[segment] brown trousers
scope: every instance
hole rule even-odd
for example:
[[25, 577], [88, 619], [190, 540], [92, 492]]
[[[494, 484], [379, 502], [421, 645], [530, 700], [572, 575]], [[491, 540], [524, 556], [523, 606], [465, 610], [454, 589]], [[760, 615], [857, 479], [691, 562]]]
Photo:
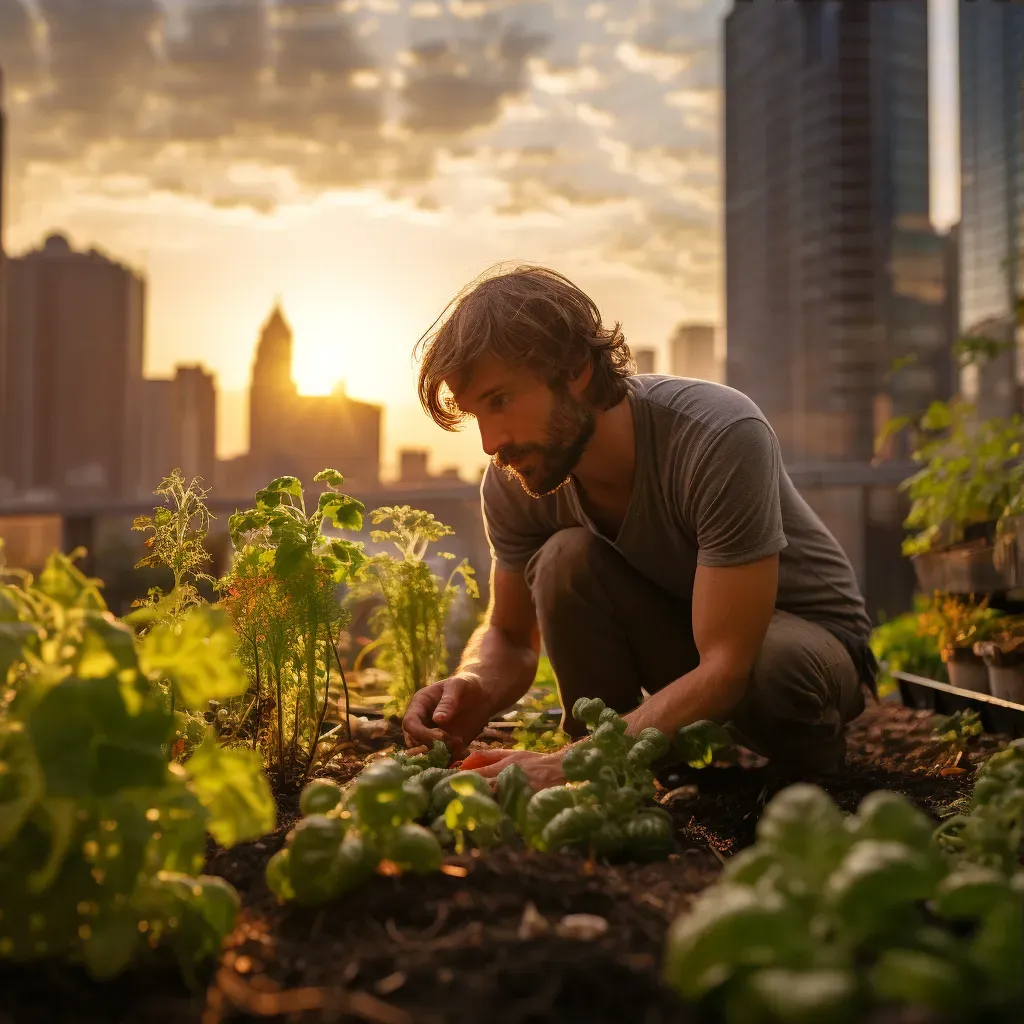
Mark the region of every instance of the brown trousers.
[[[642, 687], [652, 694], [696, 667], [700, 663], [691, 628], [691, 604], [663, 590], [634, 569], [611, 545], [581, 527], [559, 531], [533, 556], [526, 569], [543, 641], [559, 684], [565, 731], [577, 737], [586, 731], [570, 714], [578, 697], [599, 697], [621, 714], [639, 705]], [[852, 660], [844, 645], [823, 627], [779, 609], [774, 613], [745, 695], [726, 724], [736, 742], [782, 765], [804, 770], [832, 770], [841, 763], [844, 749], [843, 726], [864, 709], [862, 688]]]

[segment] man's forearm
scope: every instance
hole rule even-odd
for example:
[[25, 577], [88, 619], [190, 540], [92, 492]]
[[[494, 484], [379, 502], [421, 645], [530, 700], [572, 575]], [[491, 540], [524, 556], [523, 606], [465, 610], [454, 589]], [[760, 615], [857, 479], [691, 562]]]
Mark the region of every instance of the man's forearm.
[[654, 727], [671, 737], [681, 727], [700, 720], [726, 721], [746, 691], [749, 673], [742, 673], [727, 665], [708, 660], [651, 696], [626, 716], [629, 734], [636, 735], [644, 728]]
[[509, 708], [528, 691], [536, 676], [539, 653], [532, 645], [516, 643], [502, 630], [495, 626], [485, 623], [474, 632], [466, 646], [456, 674], [475, 677], [491, 699], [491, 713], [496, 714]]

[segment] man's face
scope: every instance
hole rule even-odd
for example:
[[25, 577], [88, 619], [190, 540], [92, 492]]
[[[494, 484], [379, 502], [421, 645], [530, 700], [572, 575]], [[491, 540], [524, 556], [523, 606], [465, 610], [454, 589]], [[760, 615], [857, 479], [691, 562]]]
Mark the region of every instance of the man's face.
[[535, 498], [553, 492], [564, 484], [581, 459], [594, 432], [595, 422], [593, 412], [580, 395], [585, 384], [574, 382], [559, 390], [554, 390], [525, 368], [509, 368], [488, 357], [481, 360], [470, 379], [455, 395], [459, 408], [477, 419], [484, 450], [498, 467], [519, 480], [525, 491]]

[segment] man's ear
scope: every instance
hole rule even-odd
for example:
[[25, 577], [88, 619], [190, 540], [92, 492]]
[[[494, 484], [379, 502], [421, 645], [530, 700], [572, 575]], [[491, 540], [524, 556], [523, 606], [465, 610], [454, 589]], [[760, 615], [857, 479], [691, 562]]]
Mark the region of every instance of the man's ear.
[[588, 360], [571, 372], [569, 378], [569, 386], [576, 397], [579, 397], [586, 389], [590, 382], [592, 375], [592, 368]]

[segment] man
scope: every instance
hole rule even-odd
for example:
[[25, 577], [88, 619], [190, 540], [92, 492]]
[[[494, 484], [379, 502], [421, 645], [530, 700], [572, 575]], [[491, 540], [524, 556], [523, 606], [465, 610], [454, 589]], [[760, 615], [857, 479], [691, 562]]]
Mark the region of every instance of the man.
[[[452, 430], [467, 416], [476, 420], [490, 464], [481, 482], [482, 510], [493, 559], [489, 610], [453, 675], [418, 692], [402, 724], [412, 746], [443, 738], [458, 756], [494, 716], [512, 706], [532, 686], [542, 641], [559, 684], [565, 730], [576, 738], [586, 733], [570, 712], [578, 697], [599, 697], [625, 717], [632, 735], [651, 725], [671, 735], [682, 726], [705, 718], [725, 723], [737, 740], [790, 772], [816, 774], [836, 771], [844, 758], [843, 726], [863, 710], [862, 682], [873, 683], [873, 661], [866, 643], [871, 626], [850, 563], [830, 533], [796, 491], [782, 464], [778, 440], [754, 402], [729, 387], [685, 378], [635, 375], [619, 323], [606, 327], [594, 302], [567, 279], [548, 269], [526, 266], [482, 281], [456, 301], [420, 342], [419, 395], [436, 423]], [[519, 760], [535, 789], [562, 783], [561, 755], [497, 751], [483, 774], [492, 775]]]

